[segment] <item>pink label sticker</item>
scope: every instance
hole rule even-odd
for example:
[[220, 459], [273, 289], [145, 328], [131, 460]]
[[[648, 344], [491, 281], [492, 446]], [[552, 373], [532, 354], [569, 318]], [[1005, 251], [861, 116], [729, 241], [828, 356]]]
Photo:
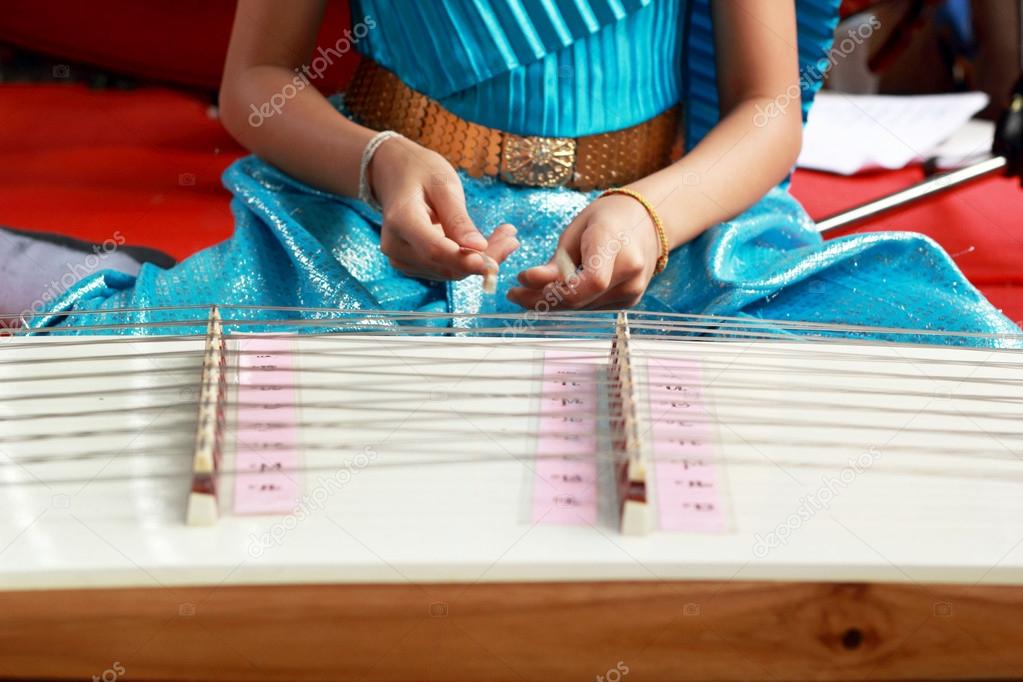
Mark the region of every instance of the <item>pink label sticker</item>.
[[703, 397], [700, 367], [695, 361], [653, 358], [648, 361], [648, 374], [652, 447], [657, 495], [659, 524], [662, 530], [713, 533], [726, 533], [727, 523], [719, 473], [715, 462], [714, 439], [711, 416]]
[[598, 513], [597, 464], [596, 460], [597, 440], [597, 366], [586, 351], [548, 351], [544, 356], [537, 452], [534, 480], [532, 518], [535, 523], [555, 525], [582, 525], [596, 523]]
[[234, 512], [238, 514], [261, 514], [288, 513], [294, 510], [300, 498], [297, 399], [293, 361], [293, 342], [284, 337], [239, 339], [238, 396], [236, 452], [234, 502]]

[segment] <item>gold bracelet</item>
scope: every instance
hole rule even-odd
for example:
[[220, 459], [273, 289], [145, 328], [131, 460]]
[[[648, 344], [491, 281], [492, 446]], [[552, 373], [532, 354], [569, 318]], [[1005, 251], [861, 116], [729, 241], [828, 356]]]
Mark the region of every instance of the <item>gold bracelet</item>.
[[601, 193], [598, 198], [602, 198], [609, 195], [618, 194], [628, 196], [636, 200], [643, 206], [649, 215], [652, 221], [660, 243], [660, 255], [657, 261], [654, 274], [660, 274], [666, 267], [669, 255], [669, 246], [667, 237], [663, 223], [653, 206], [644, 196], [633, 190], [626, 188], [610, 188]]

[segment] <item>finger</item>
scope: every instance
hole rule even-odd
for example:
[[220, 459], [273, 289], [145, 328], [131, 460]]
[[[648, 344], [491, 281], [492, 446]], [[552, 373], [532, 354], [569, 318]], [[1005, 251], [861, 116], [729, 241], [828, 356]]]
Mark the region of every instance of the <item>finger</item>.
[[486, 249], [488, 245], [486, 238], [479, 231], [467, 213], [463, 189], [457, 175], [453, 175], [449, 178], [439, 178], [427, 188], [428, 197], [446, 236], [458, 245], [482, 251]]
[[558, 247], [552, 260], [546, 264], [527, 269], [519, 273], [518, 279], [521, 284], [526, 287], [539, 289], [559, 281], [574, 283], [576, 279], [577, 267], [565, 249]]
[[553, 259], [553, 263], [557, 268], [562, 281], [567, 281], [573, 278], [579, 268], [568, 253], [564, 248], [560, 247], [556, 249]]
[[516, 236], [517, 232], [515, 227], [509, 224], [502, 224], [490, 235], [485, 253], [498, 263], [502, 263], [512, 252], [519, 248], [520, 244]]
[[575, 263], [579, 261], [581, 233], [585, 230], [586, 220], [585, 214], [579, 214], [562, 234], [555, 252], [550, 260], [545, 264], [526, 269], [519, 273], [518, 280], [525, 287], [530, 288], [541, 289], [558, 281], [566, 282], [570, 285], [574, 284], [576, 278], [572, 274], [575, 270]]
[[464, 275], [456, 273], [449, 269], [432, 263], [422, 258], [422, 253], [404, 240], [394, 234], [394, 230], [385, 230], [382, 235], [381, 244], [381, 250], [394, 268], [408, 275], [433, 280], [461, 279]]
[[615, 237], [609, 229], [605, 229], [599, 226], [592, 226], [581, 235], [581, 257], [580, 261], [582, 278], [597, 290], [605, 292], [618, 282], [613, 281], [615, 260], [615, 255], [609, 247]]
[[520, 287], [515, 287], [509, 291], [509, 299], [525, 307], [535, 307], [544, 311], [572, 307], [565, 304], [567, 296], [570, 292], [568, 285], [563, 282], [557, 280], [542, 288]]
[[484, 252], [466, 247], [460, 247], [460, 251], [465, 254], [476, 255], [482, 259], [484, 263], [484, 270], [482, 286], [484, 293], [492, 294], [496, 292], [498, 276], [500, 267], [499, 263]]
[[555, 251], [551, 258], [550, 262], [563, 268], [565, 264], [578, 264], [581, 260], [581, 240], [588, 224], [588, 216], [584, 213], [577, 215], [559, 238], [558, 249], [563, 251], [568, 257], [567, 261]]
[[414, 264], [418, 264], [428, 270], [449, 269], [456, 278], [472, 274], [485, 274], [485, 263], [478, 254], [460, 252], [460, 246], [445, 236], [440, 226], [429, 221], [425, 208], [422, 204], [403, 206], [394, 216], [384, 216], [389, 229], [406, 241], [412, 253], [406, 254], [397, 253], [389, 254]]
[[589, 310], [611, 310], [629, 306], [630, 299], [616, 289], [614, 289], [603, 293], [585, 304], [578, 307]]
[[586, 307], [587, 310], [618, 310], [633, 307], [636, 302], [620, 298], [616, 298], [607, 300], [601, 299], [602, 300], [595, 301]]
[[[525, 307], [531, 307], [535, 305], [542, 299], [551, 310], [558, 309], [574, 309], [590, 307], [602, 297], [606, 292], [600, 290], [594, 291], [590, 288], [580, 289], [580, 284], [590, 287], [582, 277], [573, 278], [570, 283], [565, 283], [556, 276], [547, 284], [539, 287], [529, 286], [514, 287], [509, 293], [509, 299]], [[520, 281], [534, 277], [528, 271], [520, 274]]]
[[585, 308], [591, 306], [608, 293], [616, 283], [613, 279], [614, 273], [615, 255], [606, 250], [602, 250], [613, 236], [610, 230], [600, 225], [589, 225], [582, 233], [580, 240], [580, 248], [582, 267], [578, 272], [574, 282], [569, 282], [570, 287], [560, 305], [569, 308]]
[[507, 292], [506, 296], [508, 300], [524, 308], [531, 309], [539, 309], [541, 301], [545, 303], [544, 310], [551, 309], [555, 306], [545, 299], [545, 294], [543, 290], [534, 289], [523, 287], [513, 287]]
[[417, 278], [433, 281], [445, 281], [453, 279], [453, 273], [446, 270], [434, 270], [426, 269], [418, 264], [391, 257], [388, 259], [391, 266], [405, 275]]
[[526, 269], [518, 274], [518, 281], [525, 287], [535, 289], [542, 289], [546, 286], [560, 280], [561, 276], [558, 267], [553, 263], [546, 264]]
[[586, 309], [596, 309], [605, 310], [610, 309], [631, 308], [638, 304], [644, 295], [647, 283], [643, 277], [631, 277], [626, 280], [614, 286], [606, 292], [586, 305]]

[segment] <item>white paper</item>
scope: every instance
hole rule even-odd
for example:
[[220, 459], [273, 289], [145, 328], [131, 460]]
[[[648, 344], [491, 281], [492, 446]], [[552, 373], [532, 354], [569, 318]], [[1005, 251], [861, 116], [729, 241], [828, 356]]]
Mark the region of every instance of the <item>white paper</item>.
[[934, 154], [937, 167], [943, 169], [949, 169], [958, 168], [982, 161], [992, 156], [992, 148], [995, 131], [995, 122], [977, 119], [972, 119], [935, 149]]
[[895, 169], [935, 156], [940, 145], [965, 125], [977, 113], [987, 105], [988, 95], [979, 92], [917, 96], [848, 95], [843, 93], [821, 92], [812, 107], [804, 134], [803, 145], [797, 166], [847, 175], [870, 169]]

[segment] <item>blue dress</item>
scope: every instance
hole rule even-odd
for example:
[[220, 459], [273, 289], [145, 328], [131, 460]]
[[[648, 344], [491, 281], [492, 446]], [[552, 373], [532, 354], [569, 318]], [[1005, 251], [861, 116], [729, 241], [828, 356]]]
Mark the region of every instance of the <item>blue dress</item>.
[[[696, 144], [718, 120], [714, 46], [708, 0], [355, 0], [352, 4], [356, 48], [465, 119], [516, 133], [551, 136], [583, 136], [633, 126], [682, 101], [687, 147]], [[234, 236], [166, 270], [145, 264], [135, 277], [108, 270], [83, 280], [52, 305], [53, 316], [37, 318], [33, 325], [62, 324], [59, 311], [211, 304], [429, 311], [455, 313], [519, 311], [503, 296], [520, 270], [545, 262], [553, 252], [561, 230], [594, 196], [573, 190], [514, 187], [494, 179], [463, 177], [469, 214], [486, 234], [504, 221], [516, 225], [522, 246], [502, 267], [497, 296], [483, 294], [477, 277], [454, 283], [423, 282], [394, 271], [379, 251], [379, 215], [361, 202], [314, 190], [251, 155], [233, 164], [224, 174], [236, 222]], [[1016, 333], [1020, 330], [990, 305], [933, 241], [913, 233], [863, 234], [823, 242], [803, 209], [782, 185], [737, 218], [714, 227], [673, 253], [667, 269], [653, 280], [639, 307], [649, 310], [924, 329]], [[839, 0], [796, 0], [804, 117], [825, 71]], [[159, 312], [130, 313], [133, 322], [157, 319]], [[344, 115], [343, 98], [335, 100]]]

